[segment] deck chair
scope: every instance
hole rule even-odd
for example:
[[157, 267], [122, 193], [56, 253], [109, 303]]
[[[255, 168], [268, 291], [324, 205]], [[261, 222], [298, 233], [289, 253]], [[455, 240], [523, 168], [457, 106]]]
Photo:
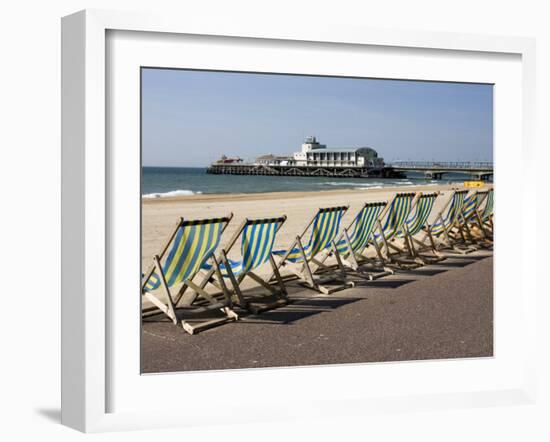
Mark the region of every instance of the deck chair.
[[465, 197], [461, 216], [457, 221], [457, 225], [449, 231], [449, 236], [456, 242], [461, 242], [465, 245], [469, 245], [476, 249], [479, 242], [474, 235], [471, 228], [472, 222], [475, 217], [479, 207], [486, 197], [487, 195], [487, 191], [478, 191], [474, 190]]
[[[236, 299], [239, 306], [248, 310], [255, 314], [288, 304], [287, 292], [273, 257], [272, 252], [277, 233], [285, 221], [286, 215], [278, 218], [245, 220], [230, 240], [226, 247], [220, 253], [220, 269], [223, 277], [228, 278], [231, 282]], [[265, 294], [245, 297], [240, 287], [243, 281], [248, 276], [266, 290]], [[277, 288], [258, 275], [255, 270], [269, 261], [276, 280]], [[232, 260], [227, 257], [236, 242], [241, 237], [241, 256], [239, 260]], [[212, 264], [206, 263], [202, 267], [208, 270], [212, 269]]]
[[[142, 295], [176, 324], [180, 323], [185, 331], [192, 334], [239, 318], [233, 311], [230, 294], [225, 285], [218, 263], [214, 254], [223, 232], [232, 218], [232, 214], [228, 217], [197, 220], [185, 220], [181, 218], [160, 254], [154, 256], [152, 265], [142, 277]], [[206, 284], [213, 281], [214, 273], [217, 278], [217, 287], [222, 287], [222, 296], [217, 298], [205, 291]], [[213, 267], [199, 283], [194, 281], [206, 261], [212, 261]], [[218, 312], [218, 317], [205, 319], [204, 315]], [[158, 296], [158, 288], [164, 293], [164, 300]], [[179, 288], [175, 294], [172, 288], [180, 284]]]
[[336, 243], [336, 247], [346, 271], [350, 271], [357, 276], [364, 277], [371, 280], [394, 273], [394, 271], [388, 267], [384, 266], [383, 258], [381, 258], [379, 248], [377, 251], [378, 261], [364, 254], [373, 236], [377, 225], [384, 216], [390, 206], [385, 202], [370, 202], [365, 204], [350, 224], [345, 228]]
[[400, 264], [405, 267], [417, 267], [425, 264], [428, 262], [440, 261], [446, 259], [443, 255], [438, 255], [435, 249], [432, 249], [430, 254], [420, 254], [415, 245], [415, 241], [418, 241], [416, 237], [420, 232], [425, 231], [428, 225], [428, 220], [433, 210], [434, 205], [439, 193], [419, 193], [409, 214], [402, 227], [394, 236], [403, 239], [403, 246], [401, 247], [392, 242], [387, 245], [396, 252], [390, 254], [391, 260]]
[[[287, 250], [279, 250], [273, 251], [274, 256], [278, 258], [277, 266], [278, 270], [283, 266], [296, 276], [307, 287], [324, 294], [329, 294], [353, 286], [353, 283], [346, 281], [346, 274], [336, 247], [335, 240], [339, 232], [342, 217], [347, 210], [349, 206], [320, 208], [301, 234], [297, 236], [291, 247]], [[337, 263], [337, 270], [325, 265], [326, 255], [335, 256]], [[311, 227], [311, 232], [308, 244], [304, 246], [302, 241]], [[335, 281], [339, 284], [329, 287], [324, 284]]]
[[[403, 231], [403, 226], [410, 213], [411, 209], [414, 205], [418, 196], [416, 193], [396, 193], [389, 204], [389, 208], [386, 215], [385, 221], [383, 227], [380, 219], [377, 224], [378, 230], [375, 234], [371, 242], [375, 247], [380, 257], [386, 265], [391, 266], [399, 263], [395, 258], [391, 251], [394, 245], [389, 243], [394, 241], [398, 238], [399, 232]], [[382, 247], [386, 253], [384, 257], [381, 251]]]
[[[453, 190], [444, 206], [437, 215], [432, 225], [428, 225], [426, 232], [422, 240], [417, 242], [420, 253], [427, 249], [431, 252], [435, 251], [438, 255], [442, 251], [448, 251], [452, 253], [456, 253], [465, 254], [476, 250], [474, 247], [468, 246], [464, 231], [461, 227], [464, 224], [463, 211], [465, 200], [469, 190]], [[460, 237], [459, 241], [455, 234], [454, 239], [449, 233], [455, 228], [457, 233]]]
[[[483, 201], [479, 201], [474, 214], [471, 218], [470, 226], [475, 226], [479, 228], [483, 237], [482, 245], [491, 245], [493, 240], [493, 216], [494, 194], [493, 189], [489, 189], [486, 193], [485, 197]], [[484, 200], [485, 204], [481, 210], [481, 207]]]

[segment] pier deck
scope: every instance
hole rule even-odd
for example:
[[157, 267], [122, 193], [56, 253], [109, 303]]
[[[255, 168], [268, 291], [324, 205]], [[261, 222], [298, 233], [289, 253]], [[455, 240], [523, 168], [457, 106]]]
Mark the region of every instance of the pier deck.
[[353, 178], [378, 177], [397, 177], [402, 176], [399, 172], [395, 172], [392, 168], [375, 168], [350, 166], [346, 167], [338, 166], [306, 166], [284, 165], [246, 164], [233, 163], [215, 163], [207, 168], [207, 173], [212, 174], [251, 175], [286, 176]]

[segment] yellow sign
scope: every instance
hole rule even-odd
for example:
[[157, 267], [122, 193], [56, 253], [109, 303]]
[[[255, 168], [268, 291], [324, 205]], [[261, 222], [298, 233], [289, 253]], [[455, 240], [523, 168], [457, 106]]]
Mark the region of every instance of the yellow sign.
[[484, 183], [481, 181], [465, 181], [464, 184], [465, 187], [479, 188], [484, 186]]

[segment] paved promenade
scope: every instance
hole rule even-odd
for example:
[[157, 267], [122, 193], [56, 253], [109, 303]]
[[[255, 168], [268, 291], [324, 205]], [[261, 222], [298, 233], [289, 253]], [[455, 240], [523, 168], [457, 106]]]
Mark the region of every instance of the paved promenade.
[[142, 369], [144, 373], [175, 371], [287, 366], [472, 357], [487, 357], [493, 355], [493, 252], [481, 251], [465, 256], [457, 256], [437, 264], [403, 272], [371, 282], [361, 282], [360, 286], [323, 297], [317, 297], [314, 292], [301, 288], [295, 283], [289, 283], [289, 293], [294, 302], [289, 306], [255, 316], [251, 315], [244, 317], [237, 323], [231, 323], [191, 336], [178, 327], [162, 319], [150, 320], [144, 323], [142, 337]]

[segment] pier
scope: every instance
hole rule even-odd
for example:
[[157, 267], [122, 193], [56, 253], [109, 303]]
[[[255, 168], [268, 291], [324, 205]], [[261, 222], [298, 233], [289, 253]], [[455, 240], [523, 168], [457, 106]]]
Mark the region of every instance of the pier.
[[248, 175], [285, 176], [321, 177], [346, 178], [367, 178], [371, 177], [388, 178], [405, 178], [407, 172], [419, 172], [424, 174], [427, 179], [441, 180], [444, 174], [451, 173], [460, 173], [467, 174], [478, 180], [486, 181], [493, 176], [493, 162], [428, 162], [396, 161], [389, 164], [385, 164], [381, 167], [363, 166], [337, 166], [270, 164], [250, 164], [238, 162], [215, 162], [206, 169], [208, 174]]
[[477, 179], [486, 181], [494, 174], [492, 162], [440, 162], [396, 161], [390, 164], [386, 164], [386, 167], [393, 169], [394, 171], [403, 173], [410, 172], [423, 172], [426, 178], [431, 179], [440, 180], [445, 173], [461, 173], [468, 174]]
[[255, 164], [233, 163], [224, 163], [218, 162], [212, 164], [208, 167], [206, 172], [210, 174], [251, 175], [285, 176], [322, 177], [347, 178], [384, 177], [399, 177], [403, 174], [397, 171], [393, 171], [392, 168], [378, 167], [336, 166], [296, 165], [275, 165]]

